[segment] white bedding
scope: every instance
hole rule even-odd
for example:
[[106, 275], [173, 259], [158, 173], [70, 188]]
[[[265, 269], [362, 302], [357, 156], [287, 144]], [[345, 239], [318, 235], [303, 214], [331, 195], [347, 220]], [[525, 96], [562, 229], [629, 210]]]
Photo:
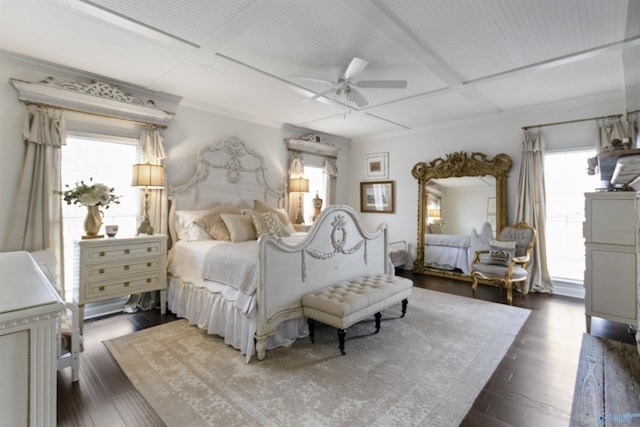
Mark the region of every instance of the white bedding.
[[[255, 314], [255, 282], [252, 287], [253, 291], [249, 296], [240, 290], [240, 280], [246, 279], [246, 275], [233, 273], [238, 269], [229, 267], [234, 266], [234, 257], [227, 253], [218, 268], [208, 269], [209, 279], [202, 278], [203, 268], [208, 254], [226, 250], [239, 257], [245, 265], [245, 272], [254, 269], [257, 262], [257, 241], [236, 243], [213, 240], [189, 241], [180, 240], [172, 247], [168, 272], [171, 274], [168, 291], [168, 301], [169, 309], [178, 316], [186, 319], [193, 325], [224, 338], [224, 342], [240, 350], [246, 357], [247, 363], [255, 352], [254, 336], [256, 331]], [[267, 349], [291, 345], [296, 339], [308, 336], [308, 328], [304, 319], [295, 319], [280, 324], [275, 334], [267, 339]], [[295, 233], [290, 237], [282, 238], [288, 242], [295, 243], [301, 241], [307, 233]], [[210, 280], [217, 271], [220, 281]], [[254, 274], [253, 281], [257, 280]]]
[[425, 241], [424, 254], [425, 266], [438, 269], [451, 271], [457, 269], [461, 270], [463, 274], [470, 274], [473, 255], [473, 251], [471, 247], [471, 240], [470, 236], [460, 235], [432, 234], [425, 234]]

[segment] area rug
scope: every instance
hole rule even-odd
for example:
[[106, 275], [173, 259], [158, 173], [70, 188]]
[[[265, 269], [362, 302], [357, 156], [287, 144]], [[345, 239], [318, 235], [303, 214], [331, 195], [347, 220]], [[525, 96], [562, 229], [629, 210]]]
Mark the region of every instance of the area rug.
[[346, 355], [340, 356], [335, 328], [317, 326], [315, 344], [308, 339], [299, 339], [291, 347], [268, 350], [266, 360], [248, 362], [238, 351], [224, 344], [221, 338], [209, 335], [182, 319], [105, 342], [106, 346], [134, 385], [168, 426], [405, 426], [409, 425], [454, 426], [460, 423], [512, 343], [529, 315], [529, 310], [414, 287], [405, 318], [400, 318], [400, 306], [384, 310], [380, 333], [374, 334], [374, 319], [368, 319], [347, 329]]

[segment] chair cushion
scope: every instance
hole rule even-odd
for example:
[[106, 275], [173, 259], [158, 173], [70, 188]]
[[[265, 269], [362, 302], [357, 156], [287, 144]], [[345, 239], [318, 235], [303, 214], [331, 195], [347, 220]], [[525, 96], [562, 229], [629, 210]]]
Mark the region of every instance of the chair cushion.
[[[473, 267], [474, 271], [481, 273], [484, 277], [489, 278], [504, 278], [506, 273], [507, 267], [500, 265], [492, 264], [481, 262], [477, 262]], [[521, 280], [526, 279], [528, 274], [527, 270], [521, 267], [522, 266], [514, 265], [512, 272], [512, 280]]]

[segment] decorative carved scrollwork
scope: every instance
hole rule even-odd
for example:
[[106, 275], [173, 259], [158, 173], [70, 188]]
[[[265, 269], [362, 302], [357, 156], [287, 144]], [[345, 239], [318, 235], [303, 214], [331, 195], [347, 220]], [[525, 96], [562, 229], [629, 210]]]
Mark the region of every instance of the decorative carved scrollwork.
[[46, 79], [39, 82], [39, 84], [50, 86], [78, 93], [87, 94], [131, 104], [154, 108], [157, 108], [153, 100], [147, 100], [125, 93], [118, 87], [109, 83], [97, 81], [92, 81], [87, 83], [78, 81], [58, 81], [51, 77], [47, 77]]
[[334, 249], [332, 252], [325, 252], [310, 248], [305, 249], [301, 251], [302, 261], [302, 280], [306, 282], [306, 254], [315, 259], [322, 260], [326, 260], [331, 258], [338, 254], [351, 255], [355, 253], [364, 245], [364, 262], [366, 266], [368, 263], [368, 258], [366, 240], [362, 240], [358, 242], [350, 248], [345, 248], [345, 245], [347, 237], [347, 232], [344, 227], [347, 223], [342, 215], [336, 215], [331, 223], [332, 227], [331, 236], [331, 243]]

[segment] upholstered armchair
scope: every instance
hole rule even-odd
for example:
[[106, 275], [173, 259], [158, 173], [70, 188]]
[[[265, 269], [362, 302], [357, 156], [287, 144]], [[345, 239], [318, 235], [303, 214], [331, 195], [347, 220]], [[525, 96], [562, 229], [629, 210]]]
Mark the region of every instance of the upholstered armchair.
[[508, 304], [512, 305], [512, 288], [514, 283], [519, 283], [522, 294], [527, 294], [526, 281], [528, 277], [526, 266], [530, 258], [530, 253], [536, 241], [536, 230], [524, 221], [514, 225], [504, 227], [500, 233], [499, 238], [491, 241], [489, 250], [476, 251], [472, 263], [471, 275], [473, 280], [472, 288], [475, 295], [479, 279], [506, 288]]

